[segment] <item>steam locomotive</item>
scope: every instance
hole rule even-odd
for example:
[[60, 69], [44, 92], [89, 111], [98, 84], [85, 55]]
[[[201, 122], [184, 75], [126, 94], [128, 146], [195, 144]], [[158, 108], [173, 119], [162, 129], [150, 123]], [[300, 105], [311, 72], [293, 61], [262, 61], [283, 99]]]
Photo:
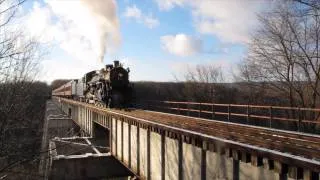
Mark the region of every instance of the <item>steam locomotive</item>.
[[129, 107], [132, 100], [132, 85], [129, 81], [129, 68], [125, 69], [122, 66], [119, 61], [114, 61], [114, 64], [110, 64], [106, 65], [103, 69], [86, 73], [82, 78], [69, 81], [65, 84], [54, 90], [51, 95], [68, 98], [72, 98], [80, 101], [111, 108], [122, 108]]

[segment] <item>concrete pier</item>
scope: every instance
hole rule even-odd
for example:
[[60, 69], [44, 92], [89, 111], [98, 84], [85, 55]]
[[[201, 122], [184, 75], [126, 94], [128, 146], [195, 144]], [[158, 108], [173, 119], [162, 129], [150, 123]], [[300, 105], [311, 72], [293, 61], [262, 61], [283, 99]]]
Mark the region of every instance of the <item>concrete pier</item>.
[[[61, 179], [75, 180], [96, 179], [101, 179], [126, 180], [135, 177], [135, 174], [126, 167], [110, 153], [109, 132], [105, 117], [93, 113], [87, 109], [76, 109], [65, 108], [56, 101], [48, 101], [47, 104], [45, 121], [43, 129], [42, 148], [42, 152], [41, 162], [39, 168], [40, 173], [44, 175], [44, 179], [60, 180]], [[73, 118], [77, 116], [77, 120]]]

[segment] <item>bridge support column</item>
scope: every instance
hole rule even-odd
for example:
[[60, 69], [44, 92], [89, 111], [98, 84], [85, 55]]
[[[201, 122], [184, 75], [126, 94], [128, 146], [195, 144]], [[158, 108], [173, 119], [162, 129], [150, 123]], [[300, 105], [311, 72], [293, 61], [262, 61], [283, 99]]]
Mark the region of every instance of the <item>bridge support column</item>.
[[122, 158], [122, 140], [121, 142], [122, 138], [122, 124], [120, 120], [116, 120], [116, 125], [117, 123], [116, 130], [117, 128], [116, 132], [117, 130], [116, 138], [117, 136], [116, 140], [117, 138], [116, 145], [116, 155], [120, 161]]
[[137, 126], [131, 125], [130, 126], [130, 131], [131, 129], [130, 136], [130, 156], [130, 166], [134, 172], [139, 172], [138, 169], [139, 164], [138, 163], [138, 145], [139, 147], [137, 136], [138, 138], [138, 133], [137, 128], [138, 130]]
[[156, 133], [154, 132], [150, 132], [149, 130], [150, 134], [149, 141], [148, 141], [150, 145], [150, 151], [149, 155], [150, 159], [150, 175], [151, 179], [162, 179], [162, 172], [163, 168], [162, 165], [162, 161], [164, 161], [164, 158], [162, 158], [163, 150], [164, 146], [161, 134]]
[[129, 124], [124, 122], [122, 122], [123, 129], [122, 136], [122, 141], [123, 139], [122, 144], [123, 148], [122, 152], [123, 152], [122, 158], [123, 156], [123, 162], [129, 166], [130, 166], [130, 157], [129, 159], [130, 155], [130, 146], [129, 142], [130, 144], [129, 128]]
[[143, 178], [147, 178], [148, 174], [147, 159], [148, 159], [147, 144], [147, 130], [143, 128], [139, 127], [139, 150], [138, 152], [139, 156], [140, 172], [139, 170], [140, 176], [142, 176]]
[[[182, 148], [182, 140], [180, 144], [179, 141], [178, 139], [174, 139], [167, 137], [165, 137], [164, 144], [164, 158], [165, 160], [164, 165], [164, 169], [165, 179], [180, 179], [178, 175], [182, 173], [182, 168], [179, 168], [179, 163], [180, 159], [181, 159], [182, 162], [182, 152], [179, 153], [179, 143]], [[181, 163], [180, 163], [181, 166], [183, 164]]]
[[111, 134], [112, 139], [111, 141], [112, 151], [111, 151], [113, 155], [116, 155], [117, 153], [117, 122], [115, 118], [111, 118], [112, 125]]

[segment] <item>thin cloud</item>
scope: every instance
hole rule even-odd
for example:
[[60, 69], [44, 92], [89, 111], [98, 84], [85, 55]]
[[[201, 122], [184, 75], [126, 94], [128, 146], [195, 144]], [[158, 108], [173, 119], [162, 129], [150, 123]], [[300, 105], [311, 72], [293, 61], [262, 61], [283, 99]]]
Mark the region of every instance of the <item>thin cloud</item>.
[[141, 23], [148, 27], [150, 29], [152, 29], [158, 26], [159, 26], [160, 23], [158, 19], [155, 18], [151, 15], [147, 15], [143, 14], [139, 8], [138, 9], [136, 5], [132, 5], [134, 6], [129, 6], [127, 7], [125, 12], [124, 13], [124, 17], [128, 18], [129, 19], [134, 19], [136, 22]]
[[176, 6], [182, 6], [189, 0], [155, 0], [156, 4], [157, 3], [160, 10], [169, 10], [175, 7]]
[[162, 45], [162, 48], [166, 51], [172, 54], [179, 56], [188, 56], [196, 54], [202, 51], [202, 42], [200, 39], [184, 34], [178, 34], [176, 35], [170, 35], [162, 36], [160, 40]]
[[202, 34], [206, 34], [215, 36], [219, 38], [221, 42], [228, 43], [245, 43], [249, 41], [251, 31], [255, 28], [257, 24], [256, 13], [261, 11], [269, 2], [266, 0], [257, 1], [247, 0], [214, 1], [212, 0], [199, 0], [195, 1], [191, 0], [155, 0], [160, 10], [169, 10], [175, 7], [189, 7], [192, 15], [195, 29]]

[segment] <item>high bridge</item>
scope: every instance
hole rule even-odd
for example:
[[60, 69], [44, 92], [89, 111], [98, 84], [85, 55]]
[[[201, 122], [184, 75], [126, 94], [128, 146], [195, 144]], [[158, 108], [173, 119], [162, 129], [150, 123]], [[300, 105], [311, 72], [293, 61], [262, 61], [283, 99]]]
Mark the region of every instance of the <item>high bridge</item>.
[[[101, 136], [107, 144], [110, 154], [117, 159], [137, 176], [142, 179], [177, 179], [181, 180], [194, 179], [299, 179], [309, 180], [314, 179], [319, 180], [320, 166], [320, 136], [304, 132], [319, 128], [319, 121], [303, 119], [302, 113], [306, 116], [306, 111], [318, 111], [311, 109], [292, 109], [299, 115], [287, 118], [281, 117], [279, 111], [287, 109], [283, 107], [269, 107], [229, 105], [202, 103], [191, 103], [168, 102], [149, 103], [151, 110], [165, 109], [181, 115], [137, 109], [123, 110], [109, 109], [68, 99], [58, 98], [53, 98], [54, 102], [65, 112], [82, 131], [82, 135], [89, 137]], [[290, 123], [286, 130], [280, 130], [277, 121], [285, 121]], [[254, 108], [263, 108], [269, 115], [255, 114]], [[257, 119], [263, 119], [263, 123], [252, 125]], [[235, 108], [243, 108], [236, 112]], [[242, 123], [234, 123], [235, 119]], [[217, 111], [222, 108], [227, 110]], [[208, 117], [214, 119], [209, 121]]]

